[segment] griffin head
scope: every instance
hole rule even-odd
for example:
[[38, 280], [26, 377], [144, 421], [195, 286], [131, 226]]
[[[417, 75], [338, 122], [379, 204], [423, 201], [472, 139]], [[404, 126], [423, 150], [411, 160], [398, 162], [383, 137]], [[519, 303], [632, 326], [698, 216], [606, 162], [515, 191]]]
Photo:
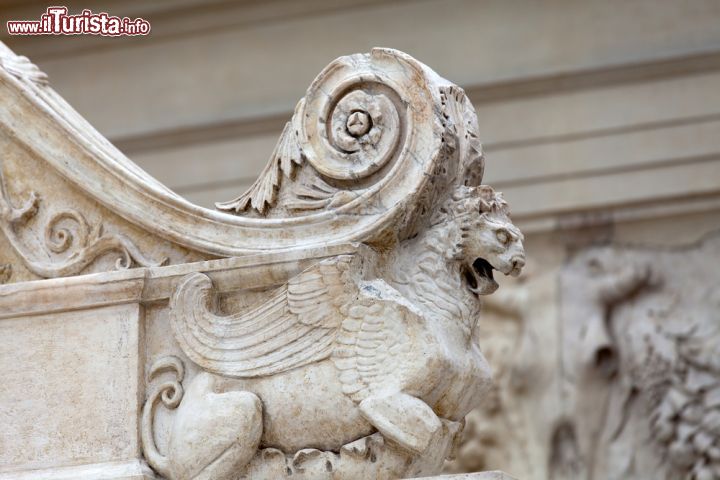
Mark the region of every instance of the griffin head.
[[460, 262], [460, 271], [467, 288], [476, 295], [487, 295], [492, 293], [499, 287], [492, 274], [495, 269], [506, 275], [518, 276], [525, 263], [525, 257], [522, 232], [510, 221], [508, 205], [502, 197], [501, 193], [496, 193], [489, 185], [474, 186], [458, 186], [440, 213], [450, 222], [455, 224], [456, 237], [452, 254], [453, 259]]

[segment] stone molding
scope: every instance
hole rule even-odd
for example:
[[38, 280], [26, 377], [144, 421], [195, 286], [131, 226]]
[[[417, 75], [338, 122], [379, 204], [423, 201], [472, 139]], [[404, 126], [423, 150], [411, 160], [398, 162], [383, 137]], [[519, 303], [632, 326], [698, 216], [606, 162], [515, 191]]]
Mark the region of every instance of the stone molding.
[[[350, 254], [358, 251], [359, 245], [345, 244], [321, 250], [313, 249], [282, 254], [259, 254], [156, 268], [135, 268], [126, 270], [10, 284], [0, 286], [0, 319], [29, 315], [64, 312], [70, 309], [81, 309], [128, 303], [148, 303], [167, 300], [172, 296], [178, 282], [189, 273], [201, 272], [210, 277], [220, 293], [247, 288], [269, 288], [326, 256]], [[95, 291], [102, 295], [92, 295]]]

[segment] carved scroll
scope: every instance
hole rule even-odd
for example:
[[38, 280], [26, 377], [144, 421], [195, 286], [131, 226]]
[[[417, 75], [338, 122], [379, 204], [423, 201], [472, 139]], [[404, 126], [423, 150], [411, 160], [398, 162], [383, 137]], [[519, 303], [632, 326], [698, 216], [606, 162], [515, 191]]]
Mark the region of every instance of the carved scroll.
[[167, 408], [172, 410], [177, 408], [184, 395], [182, 384], [185, 374], [185, 367], [181, 360], [174, 356], [167, 356], [157, 360], [150, 369], [148, 377], [148, 383], [152, 382], [159, 375], [167, 372], [171, 374], [172, 378], [155, 386], [150, 394], [142, 412], [141, 427], [141, 434], [146, 456], [155, 467], [157, 471], [166, 476], [170, 475], [170, 467], [168, 459], [159, 452], [155, 444], [153, 429], [153, 418], [157, 404], [161, 403]]
[[102, 224], [90, 225], [83, 214], [73, 209], [61, 210], [51, 215], [45, 224], [42, 237], [47, 254], [66, 254], [65, 257], [53, 257], [49, 260], [39, 260], [36, 252], [32, 252], [33, 247], [28, 246], [19, 233], [31, 219], [36, 216], [41, 203], [40, 197], [33, 191], [21, 207], [15, 207], [9, 197], [2, 172], [0, 172], [0, 227], [29, 270], [42, 278], [61, 277], [78, 274], [102, 256], [111, 252], [119, 254], [115, 264], [115, 269], [127, 269], [134, 265], [147, 266], [159, 266], [167, 262], [166, 258], [156, 261], [146, 258], [132, 241], [122, 234], [104, 234]]
[[[301, 215], [316, 210], [364, 210], [370, 213], [376, 208], [390, 208], [390, 204], [371, 206], [375, 199], [396, 190], [408, 193], [422, 186], [422, 179], [418, 177], [418, 155], [435, 155], [425, 143], [439, 133], [438, 126], [428, 110], [435, 101], [423, 77], [422, 67], [419, 63], [396, 51], [376, 49], [369, 55], [355, 55], [338, 59], [327, 67], [310, 86], [304, 99], [299, 102], [292, 120], [286, 126], [266, 168], [250, 190], [233, 201], [216, 204], [219, 209], [244, 214], [254, 211], [263, 215], [277, 206], [277, 199], [285, 192], [291, 205], [284, 214]], [[432, 162], [441, 160], [427, 158]]]
[[[477, 185], [483, 173], [475, 113], [463, 92], [411, 57], [392, 49], [375, 49], [369, 53], [337, 58], [315, 79], [284, 130], [266, 168], [248, 192], [229, 202], [219, 204], [220, 212], [198, 207], [177, 196], [126, 158], [86, 122], [49, 87], [39, 88], [30, 78], [40, 81], [39, 74], [19, 60], [4, 61], [0, 74], [0, 97], [11, 99], [0, 106], [0, 128], [12, 133], [12, 142], [39, 159], [89, 197], [143, 231], [205, 255], [235, 256], [253, 253], [324, 247], [358, 241], [371, 242], [394, 236], [401, 238], [412, 236], [424, 221], [431, 206], [447, 195], [450, 184], [459, 176], [474, 177], [468, 185]], [[3, 56], [15, 55], [4, 47]]]
[[299, 102], [292, 120], [287, 124], [266, 168], [250, 190], [234, 200], [217, 204], [217, 208], [246, 217], [307, 218], [301, 222], [313, 222], [326, 212], [333, 212], [341, 226], [353, 216], [356, 220], [354, 239], [368, 240], [384, 236], [384, 227], [373, 227], [372, 231], [361, 226], [365, 219], [398, 217], [399, 222], [392, 223], [392, 231], [410, 236], [425, 219], [425, 213], [445, 194], [452, 181], [459, 176], [472, 177], [469, 184], [478, 185], [482, 177], [483, 162], [477, 134], [477, 121], [474, 110], [461, 89], [446, 82], [433, 74], [423, 65], [405, 54], [390, 49], [375, 49], [370, 54], [343, 57], [330, 64], [311, 85], [304, 99]]
[[[438, 84], [433, 92], [431, 77], [425, 81], [426, 67], [400, 52], [377, 48], [369, 55], [355, 55], [338, 59], [326, 68], [311, 85], [304, 99], [299, 102], [292, 120], [286, 126], [268, 164], [251, 188], [235, 200], [216, 204], [218, 209], [245, 216], [294, 217], [321, 211], [333, 211], [340, 215], [384, 215], [394, 208], [388, 200], [395, 191], [406, 196], [400, 221], [392, 226], [392, 232], [402, 238], [414, 234], [427, 219], [427, 212], [447, 193], [449, 185], [460, 176], [468, 186], [480, 186], [484, 168], [482, 150], [477, 134], [477, 120], [474, 109], [462, 90], [454, 85]], [[430, 115], [428, 101], [435, 103], [439, 115]], [[372, 236], [381, 237], [383, 232], [359, 237], [370, 241]]]

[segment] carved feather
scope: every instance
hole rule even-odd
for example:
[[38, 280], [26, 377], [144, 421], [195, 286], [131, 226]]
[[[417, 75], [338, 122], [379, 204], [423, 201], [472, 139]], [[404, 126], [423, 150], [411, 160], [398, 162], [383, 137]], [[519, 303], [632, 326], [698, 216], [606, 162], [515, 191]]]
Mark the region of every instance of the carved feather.
[[175, 336], [184, 353], [201, 368], [228, 377], [249, 378], [273, 375], [331, 357], [337, 369], [343, 392], [358, 403], [383, 389], [396, 392], [402, 389], [396, 382], [400, 380], [411, 355], [411, 341], [406, 331], [406, 325], [417, 323], [422, 314], [394, 289], [382, 280], [360, 281], [361, 258], [356, 255], [342, 255], [321, 261], [291, 279], [263, 302], [241, 313], [222, 316], [215, 313], [215, 298], [211, 280], [205, 275], [198, 273], [191, 274], [181, 283], [172, 299], [171, 316]]
[[173, 297], [171, 307], [173, 328], [177, 340], [188, 357], [204, 369], [223, 375], [239, 378], [267, 376], [321, 360], [331, 354], [342, 318], [341, 308], [357, 296], [357, 287], [353, 277], [353, 255], [343, 255], [322, 261], [294, 277], [264, 302], [242, 313], [220, 316], [213, 312], [215, 302], [210, 279], [201, 273], [192, 274], [183, 281]]
[[[332, 359], [338, 370], [343, 392], [358, 403], [379, 390], [400, 391], [402, 386], [392, 384], [402, 376], [406, 358], [410, 355], [410, 342], [403, 326], [403, 319], [408, 316], [421, 315], [394, 289], [381, 279], [369, 282], [362, 282], [359, 296], [348, 309], [348, 316], [343, 320], [338, 336]], [[417, 320], [409, 320], [408, 323], [417, 323]]]
[[269, 161], [259, 176], [247, 192], [233, 200], [226, 202], [219, 202], [215, 204], [216, 208], [223, 211], [241, 212], [252, 208], [262, 215], [266, 213], [267, 209], [275, 205], [278, 193], [283, 176], [290, 179], [294, 176], [296, 167], [302, 165], [304, 157], [295, 137], [291, 122], [288, 122], [285, 126], [278, 142]]

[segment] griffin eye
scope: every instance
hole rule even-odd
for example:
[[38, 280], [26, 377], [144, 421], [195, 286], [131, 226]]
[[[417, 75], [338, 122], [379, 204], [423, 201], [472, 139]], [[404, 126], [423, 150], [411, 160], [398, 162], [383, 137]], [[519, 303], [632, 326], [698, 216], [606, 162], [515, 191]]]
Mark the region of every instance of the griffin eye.
[[498, 229], [496, 232], [496, 237], [499, 242], [503, 244], [507, 244], [511, 241], [511, 236], [507, 230], [503, 229]]

